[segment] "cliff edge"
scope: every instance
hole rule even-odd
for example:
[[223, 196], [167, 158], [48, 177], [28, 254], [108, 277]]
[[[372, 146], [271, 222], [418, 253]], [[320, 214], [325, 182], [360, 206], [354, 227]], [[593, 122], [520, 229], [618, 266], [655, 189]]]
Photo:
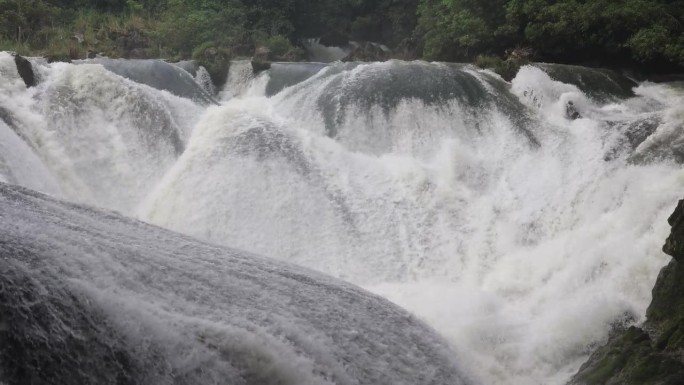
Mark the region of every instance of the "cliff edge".
[[673, 257], [672, 261], [661, 270], [652, 292], [653, 296], [652, 301], [647, 311], [647, 321], [640, 327], [633, 326], [615, 331], [606, 345], [598, 349], [580, 369], [569, 385], [611, 385], [615, 384], [674, 385], [684, 384], [684, 200], [682, 200], [668, 220], [672, 228], [671, 233], [663, 247], [664, 252]]

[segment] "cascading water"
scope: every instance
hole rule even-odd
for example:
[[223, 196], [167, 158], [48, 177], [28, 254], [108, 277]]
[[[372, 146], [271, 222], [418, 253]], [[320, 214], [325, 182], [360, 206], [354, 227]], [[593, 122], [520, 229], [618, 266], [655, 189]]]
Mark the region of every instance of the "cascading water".
[[[27, 90], [3, 93], [1, 108], [10, 112], [15, 130], [37, 154], [59, 183], [60, 189], [67, 198], [128, 212], [139, 203], [183, 151], [193, 125], [203, 108], [189, 100], [117, 76], [100, 65], [86, 64], [75, 65], [59, 63], [51, 65], [36, 65], [43, 81], [39, 87]], [[3, 73], [3, 81], [21, 82], [15, 70]], [[0, 53], [0, 60], [8, 68], [14, 61], [9, 54]], [[39, 189], [53, 193], [55, 189]]]
[[313, 39], [308, 39], [303, 42], [305, 49], [307, 52], [310, 59], [315, 62], [329, 63], [340, 60], [349, 55], [350, 51], [348, 48], [334, 47], [335, 46], [330, 47], [320, 44], [320, 39], [311, 38]]
[[[680, 84], [640, 84], [632, 90], [628, 80], [615, 81], [594, 70], [546, 65], [524, 67], [510, 84], [489, 72], [462, 65], [393, 61], [384, 63], [280, 64], [254, 77], [247, 61], [233, 66], [221, 105], [207, 107], [118, 77], [95, 65], [46, 64], [37, 90], [2, 89], [0, 109], [12, 112], [12, 121], [0, 126], [0, 139], [26, 142], [21, 152], [33, 151], [32, 160], [19, 168], [10, 160], [22, 155], [0, 153], [0, 179], [83, 202], [94, 203], [205, 240], [280, 259], [331, 274], [382, 295], [418, 315], [449, 340], [461, 364], [476, 381], [485, 384], [562, 384], [575, 372], [594, 346], [606, 339], [613, 324], [642, 320], [656, 275], [668, 259], [658, 251], [667, 232], [666, 218], [684, 187], [681, 165], [684, 146], [684, 87]], [[55, 180], [43, 186], [22, 175], [49, 175]], [[16, 80], [16, 75], [4, 68], [0, 75]], [[10, 59], [0, 56], [0, 69]], [[568, 114], [570, 102], [577, 115]]]

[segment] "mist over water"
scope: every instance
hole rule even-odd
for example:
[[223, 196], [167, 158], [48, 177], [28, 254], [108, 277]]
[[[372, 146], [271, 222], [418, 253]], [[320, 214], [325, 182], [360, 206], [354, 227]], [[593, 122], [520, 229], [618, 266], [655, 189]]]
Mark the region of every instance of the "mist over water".
[[[253, 76], [245, 63], [234, 63], [219, 106], [207, 106], [121, 77], [96, 64], [40, 64], [41, 84], [35, 89], [24, 90], [9, 55], [0, 54], [0, 110], [12, 114], [0, 122], [0, 179], [71, 200], [105, 207], [191, 236], [304, 266], [341, 278], [387, 298], [424, 319], [449, 341], [469, 375], [484, 384], [564, 384], [615, 323], [641, 321], [658, 271], [669, 259], [659, 251], [668, 231], [666, 220], [684, 186], [681, 164], [684, 145], [684, 86], [676, 84], [635, 84], [632, 97], [623, 93], [625, 86], [588, 69], [564, 68], [572, 76], [561, 79], [544, 66], [525, 66], [511, 83], [470, 66], [419, 62], [304, 64], [277, 64], [269, 71]], [[577, 120], [568, 118], [568, 102], [581, 114]], [[575, 82], [590, 75], [606, 81]]]

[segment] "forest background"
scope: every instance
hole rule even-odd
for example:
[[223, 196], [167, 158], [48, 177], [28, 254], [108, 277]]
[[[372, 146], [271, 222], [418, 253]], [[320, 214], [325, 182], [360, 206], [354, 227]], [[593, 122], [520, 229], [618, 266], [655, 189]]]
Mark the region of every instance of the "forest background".
[[241, 57], [251, 57], [259, 47], [265, 47], [277, 60], [303, 60], [302, 41], [319, 37], [322, 44], [340, 46], [352, 41], [370, 41], [385, 44], [400, 58], [466, 62], [502, 61], [520, 53], [532, 60], [636, 70], [651, 73], [680, 72], [684, 67], [684, 0], [323, 0], [0, 0], [0, 50], [10, 50], [26, 55], [41, 55], [53, 60], [66, 60], [84, 57], [90, 51], [113, 57], [141, 57], [170, 59], [225, 60]]

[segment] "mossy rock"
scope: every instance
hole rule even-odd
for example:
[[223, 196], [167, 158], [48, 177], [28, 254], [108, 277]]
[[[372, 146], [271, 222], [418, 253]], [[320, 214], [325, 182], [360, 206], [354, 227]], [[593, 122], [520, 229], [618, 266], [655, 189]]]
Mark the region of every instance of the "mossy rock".
[[684, 262], [678, 261], [681, 256], [681, 247], [684, 243], [684, 200], [680, 202], [669, 220], [672, 230], [663, 250], [675, 258], [670, 264], [661, 270], [653, 290], [653, 299], [647, 311], [647, 319], [642, 328], [633, 326], [623, 330], [617, 330], [606, 345], [596, 350], [571, 381], [570, 385], [628, 385], [632, 384], [655, 385], [679, 385], [684, 383]]
[[647, 318], [652, 323], [659, 323], [674, 319], [684, 318], [684, 266], [680, 263], [674, 260], [661, 271], [652, 292], [653, 298], [651, 303], [647, 311]]
[[684, 351], [684, 320], [681, 316], [677, 319], [665, 323], [659, 327], [659, 333], [654, 346], [659, 350], [673, 352]]
[[661, 352], [654, 348], [650, 336], [643, 330], [636, 327], [630, 327], [610, 340], [608, 344], [596, 351], [582, 367], [571, 383], [573, 385], [607, 385], [630, 384], [670, 384], [684, 384], [684, 364], [671, 355]]

